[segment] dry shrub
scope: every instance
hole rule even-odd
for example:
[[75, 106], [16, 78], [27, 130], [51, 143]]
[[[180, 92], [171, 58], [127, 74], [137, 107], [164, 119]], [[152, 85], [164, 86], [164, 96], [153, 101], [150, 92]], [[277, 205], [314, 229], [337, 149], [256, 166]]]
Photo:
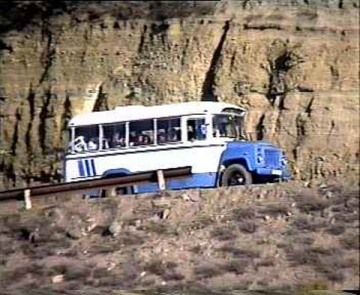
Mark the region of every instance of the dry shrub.
[[220, 275], [222, 275], [225, 271], [224, 267], [221, 265], [220, 265], [213, 263], [204, 263], [199, 265], [194, 268], [194, 275], [195, 275], [197, 279], [205, 279]]
[[354, 232], [347, 232], [340, 240], [340, 241], [344, 248], [350, 250], [354, 249], [355, 250], [359, 250], [359, 237], [358, 233]]
[[329, 201], [318, 196], [316, 192], [310, 191], [306, 191], [302, 194], [293, 196], [294, 200], [296, 201], [296, 205], [299, 210], [303, 213], [310, 214], [318, 211], [322, 211], [327, 208], [331, 205], [330, 201]]
[[166, 281], [180, 281], [184, 279], [186, 277], [179, 272], [175, 270], [171, 269], [172, 270], [166, 270], [164, 274], [162, 274], [162, 278]]
[[235, 239], [237, 236], [235, 232], [234, 231], [234, 227], [230, 226], [219, 226], [221, 227], [217, 227], [210, 233], [212, 238], [214, 238], [220, 241], [224, 241], [231, 240]]
[[199, 216], [192, 223], [191, 221], [190, 228], [193, 229], [203, 229], [214, 223], [214, 220], [209, 216]]
[[346, 229], [344, 225], [342, 224], [335, 224], [331, 225], [328, 229], [327, 227], [326, 232], [329, 232], [327, 233], [337, 236], [335, 235], [340, 235], [344, 233]]
[[275, 258], [273, 257], [266, 257], [260, 261], [255, 265], [258, 267], [268, 267], [275, 266], [276, 262], [275, 264]]
[[12, 244], [12, 240], [8, 239], [2, 238], [2, 240], [0, 240], [0, 251], [1, 255], [7, 256], [15, 252], [16, 251], [14, 246]]
[[258, 225], [256, 221], [254, 220], [246, 220], [239, 223], [239, 227], [240, 231], [244, 233], [251, 234], [256, 232], [258, 228]]
[[289, 213], [289, 209], [286, 205], [282, 204], [271, 204], [266, 207], [259, 210], [259, 213], [263, 215], [267, 215], [271, 217], [274, 217], [287, 215], [288, 211]]
[[348, 213], [340, 212], [342, 213], [338, 213], [334, 214], [334, 219], [338, 222], [347, 223], [351, 223], [355, 222], [359, 220], [359, 214], [357, 213]]
[[246, 270], [249, 264], [249, 260], [247, 259], [234, 259], [227, 262], [223, 265], [223, 269], [228, 272], [233, 272], [237, 274], [243, 274]]
[[123, 232], [122, 232], [120, 237], [119, 238], [118, 242], [120, 245], [131, 246], [140, 245], [144, 243], [145, 242], [144, 237], [138, 234], [131, 232], [125, 231]]
[[327, 226], [326, 221], [321, 218], [314, 218], [310, 216], [299, 215], [301, 216], [296, 217], [293, 222], [292, 224], [294, 228], [301, 231], [316, 232], [320, 230], [325, 227]]
[[[331, 198], [331, 202], [334, 207], [332, 208], [342, 208], [342, 210], [347, 210], [345, 211], [351, 212], [354, 208], [359, 207], [359, 187], [355, 188], [341, 187], [332, 186], [327, 188], [327, 191], [332, 193], [333, 197]], [[339, 209], [334, 209], [337, 210]]]
[[42, 265], [37, 263], [28, 263], [30, 264], [25, 264], [14, 269], [9, 271], [4, 271], [1, 275], [1, 280], [3, 284], [8, 285], [17, 282], [25, 277], [30, 274], [37, 277], [42, 277], [45, 273], [44, 269]]
[[342, 282], [345, 278], [341, 270], [345, 268], [351, 267], [354, 265], [349, 263], [349, 261], [344, 260], [343, 254], [341, 250], [337, 248], [311, 247], [303, 247], [295, 249], [290, 247], [285, 250], [287, 250], [288, 258], [292, 263], [293, 266], [308, 265], [312, 266], [316, 271], [321, 273], [325, 275], [329, 280], [338, 282]]
[[90, 276], [91, 272], [91, 268], [74, 262], [74, 263], [59, 264], [52, 267], [49, 271], [49, 275], [57, 275], [61, 274], [64, 275], [66, 280], [71, 280], [84, 281], [85, 279], [86, 278]]
[[166, 262], [159, 260], [153, 260], [149, 262], [144, 266], [144, 270], [148, 271], [149, 272], [160, 276], [164, 274], [167, 271], [172, 270], [178, 265], [174, 262]]
[[246, 207], [248, 208], [237, 208], [232, 211], [231, 219], [235, 221], [240, 222], [246, 220], [254, 219], [256, 217], [256, 213], [254, 209], [250, 207]]
[[196, 245], [196, 246], [190, 248], [189, 250], [194, 253], [196, 254], [200, 254], [202, 251], [203, 250], [201, 246], [200, 245]]
[[94, 278], [98, 278], [107, 277], [109, 274], [110, 272], [106, 269], [108, 268], [101, 267], [100, 267], [93, 269], [92, 274], [92, 275]]
[[119, 284], [119, 280], [118, 276], [112, 273], [110, 273], [106, 276], [103, 276], [97, 279], [94, 279], [91, 284], [96, 287], [105, 287], [103, 286], [109, 287], [118, 286]]
[[249, 249], [245, 249], [237, 248], [231, 245], [225, 245], [221, 247], [216, 250], [230, 255], [234, 258], [247, 258], [251, 259], [258, 258], [260, 255], [261, 254], [257, 251], [256, 251]]
[[172, 234], [174, 233], [170, 225], [165, 223], [164, 221], [150, 221], [149, 223], [141, 227], [141, 229], [146, 231], [155, 233], [159, 235]]
[[121, 249], [121, 244], [117, 241], [111, 241], [108, 240], [104, 241], [100, 241], [97, 243], [92, 243], [87, 251], [91, 254], [95, 255], [98, 254], [102, 254], [115, 252]]
[[295, 249], [291, 247], [286, 248], [287, 253], [287, 257], [290, 262], [291, 262], [292, 266], [311, 265], [316, 265], [320, 263], [319, 255], [317, 253], [311, 252], [308, 251], [308, 248], [303, 248], [303, 247]]

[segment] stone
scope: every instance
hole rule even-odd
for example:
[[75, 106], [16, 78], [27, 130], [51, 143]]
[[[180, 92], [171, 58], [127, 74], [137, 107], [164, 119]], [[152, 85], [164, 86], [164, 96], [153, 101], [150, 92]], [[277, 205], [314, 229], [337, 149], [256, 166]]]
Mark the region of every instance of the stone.
[[114, 221], [113, 221], [108, 228], [109, 232], [114, 236], [116, 236], [121, 232], [122, 228], [122, 224], [118, 223], [120, 222]]
[[161, 217], [161, 219], [167, 219], [169, 217], [170, 213], [170, 209], [166, 209], [162, 212]]
[[63, 282], [64, 280], [64, 275], [56, 275], [52, 277], [51, 280], [53, 284], [57, 284]]

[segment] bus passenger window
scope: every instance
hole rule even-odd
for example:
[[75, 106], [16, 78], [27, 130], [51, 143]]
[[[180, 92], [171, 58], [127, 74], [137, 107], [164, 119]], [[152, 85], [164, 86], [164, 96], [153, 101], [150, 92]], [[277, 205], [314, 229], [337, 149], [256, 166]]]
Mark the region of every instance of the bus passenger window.
[[153, 120], [145, 120], [143, 121], [138, 121], [130, 122], [130, 133], [129, 142], [130, 146], [136, 146], [149, 145], [154, 143], [154, 133]]
[[97, 125], [94, 125], [90, 126], [84, 126], [75, 128], [75, 137], [74, 142], [75, 152], [78, 152], [90, 150], [98, 150], [99, 148], [99, 129]]
[[181, 135], [180, 118], [169, 118], [167, 119], [158, 119], [157, 124], [157, 140], [158, 144], [162, 144], [172, 142], [177, 142], [181, 141]]
[[117, 123], [119, 124], [105, 125], [103, 127], [103, 143], [102, 147], [103, 149], [124, 147], [126, 146], [125, 125], [124, 123]]
[[205, 119], [189, 119], [187, 122], [187, 137], [188, 141], [201, 140], [205, 140], [206, 138], [207, 131], [207, 127], [205, 123]]

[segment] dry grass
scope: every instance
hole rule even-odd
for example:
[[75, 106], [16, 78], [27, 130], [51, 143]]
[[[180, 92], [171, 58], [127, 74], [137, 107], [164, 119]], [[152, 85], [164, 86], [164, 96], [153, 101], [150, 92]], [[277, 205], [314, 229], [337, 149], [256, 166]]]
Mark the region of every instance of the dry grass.
[[246, 221], [240, 222], [238, 226], [241, 232], [249, 234], [252, 234], [256, 232], [258, 228], [258, 225], [256, 221], [250, 220], [244, 220]]
[[345, 249], [352, 250], [359, 250], [359, 234], [355, 232], [347, 232], [340, 240], [341, 244], [343, 245]]
[[232, 257], [233, 258], [247, 258], [251, 259], [258, 258], [260, 255], [259, 251], [256, 251], [252, 249], [237, 248], [230, 244], [227, 244], [217, 249], [217, 251], [224, 253], [228, 256]]
[[225, 270], [223, 266], [215, 263], [203, 263], [195, 267], [193, 271], [195, 276], [197, 280], [207, 279], [212, 277], [217, 276], [224, 274], [226, 270]]
[[256, 216], [256, 212], [254, 208], [250, 207], [247, 207], [243, 208], [237, 208], [232, 211], [231, 218], [230, 220], [238, 222], [241, 222], [247, 220], [251, 220], [255, 218]]
[[344, 233], [346, 229], [345, 225], [341, 224], [334, 224], [330, 226], [326, 229], [326, 232], [330, 233], [329, 234], [337, 236], [342, 234]]
[[225, 271], [232, 272], [237, 274], [241, 274], [245, 273], [246, 270], [250, 263], [248, 259], [232, 259], [224, 264], [222, 267]]
[[[168, 202], [173, 215], [166, 219], [158, 219], [154, 214], [155, 210], [148, 199], [135, 199], [117, 203], [104, 201], [90, 204], [84, 204], [78, 215], [74, 214], [74, 208], [62, 207], [53, 212], [29, 212], [0, 218], [0, 286], [9, 289], [19, 281], [21, 288], [45, 289], [50, 293], [55, 287], [66, 290], [79, 288], [93, 290], [128, 289], [141, 287], [152, 289], [163, 281], [174, 286], [184, 286], [192, 283], [210, 286], [219, 282], [222, 276], [228, 280], [229, 286], [251, 286], [254, 272], [263, 283], [260, 287], [282, 286], [282, 279], [274, 279], [271, 284], [266, 273], [307, 271], [307, 275], [329, 284], [338, 283], [340, 286], [356, 275], [359, 261], [354, 258], [354, 253], [358, 250], [359, 244], [357, 237], [358, 222], [356, 218], [358, 213], [357, 195], [333, 188], [329, 198], [328, 190], [306, 190], [296, 187], [289, 190], [289, 197], [280, 189], [281, 199], [275, 189], [269, 188], [263, 201], [249, 200], [244, 203], [243, 194], [248, 196], [248, 191], [236, 191], [240, 200], [234, 202], [225, 192], [220, 202], [205, 197], [195, 203], [185, 202], [180, 198], [175, 198]], [[118, 234], [102, 234], [111, 220], [115, 220], [122, 226]], [[192, 204], [201, 209], [189, 219], [179, 220], [172, 217], [182, 215]], [[19, 268], [10, 262], [20, 258], [30, 260], [27, 268]], [[51, 285], [51, 276], [62, 273], [66, 280], [61, 284]], [[287, 214], [289, 208], [293, 214], [279, 221], [275, 217]], [[297, 198], [306, 195], [305, 200], [296, 200], [296, 206], [288, 206]], [[106, 261], [116, 261], [115, 265], [108, 269]], [[85, 230], [91, 225], [96, 225], [89, 233]], [[311, 194], [315, 199], [315, 204], [310, 204]], [[264, 215], [273, 217], [265, 222]], [[78, 216], [67, 223], [71, 215]]]
[[91, 269], [88, 266], [79, 264], [78, 262], [72, 262], [74, 263], [69, 263], [56, 265], [51, 268], [48, 273], [50, 276], [57, 275], [64, 275], [65, 279], [68, 280], [72, 280], [83, 281], [88, 277], [89, 277], [91, 273]]
[[226, 241], [235, 239], [237, 237], [234, 226], [219, 226], [210, 232], [211, 236], [211, 237], [220, 241]]
[[321, 230], [327, 226], [327, 222], [323, 219], [322, 218], [318, 218], [306, 215], [298, 215], [294, 220], [292, 224], [294, 228], [295, 229], [299, 231], [308, 232], [317, 232]]
[[169, 270], [172, 270], [178, 265], [174, 262], [165, 262], [161, 260], [153, 260], [149, 262], [144, 266], [144, 270], [149, 272], [160, 276], [164, 274], [165, 272]]
[[296, 206], [302, 213], [309, 214], [314, 213], [318, 211], [322, 211], [329, 207], [331, 205], [330, 201], [322, 198], [316, 195], [312, 192], [308, 192], [301, 195], [297, 195], [293, 196], [293, 197], [296, 202]]

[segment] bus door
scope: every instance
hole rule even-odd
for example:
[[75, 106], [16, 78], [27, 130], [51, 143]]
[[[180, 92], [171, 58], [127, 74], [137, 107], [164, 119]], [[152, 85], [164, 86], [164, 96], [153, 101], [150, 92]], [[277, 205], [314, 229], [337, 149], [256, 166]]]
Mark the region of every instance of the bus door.
[[202, 116], [197, 115], [199, 116], [193, 116], [186, 118], [186, 129], [185, 127], [186, 133], [186, 137], [185, 137], [187, 141], [204, 140], [206, 139], [208, 130], [208, 125], [206, 122], [206, 116], [202, 115]]

